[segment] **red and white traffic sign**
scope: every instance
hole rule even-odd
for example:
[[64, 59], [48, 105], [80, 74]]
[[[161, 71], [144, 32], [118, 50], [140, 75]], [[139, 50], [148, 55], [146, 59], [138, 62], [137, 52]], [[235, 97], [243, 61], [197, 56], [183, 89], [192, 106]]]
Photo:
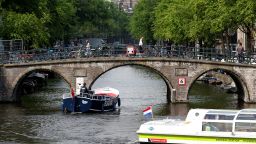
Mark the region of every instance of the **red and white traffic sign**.
[[179, 86], [183, 86], [186, 85], [186, 78], [185, 78], [181, 77], [183, 78], [178, 78], [178, 84]]

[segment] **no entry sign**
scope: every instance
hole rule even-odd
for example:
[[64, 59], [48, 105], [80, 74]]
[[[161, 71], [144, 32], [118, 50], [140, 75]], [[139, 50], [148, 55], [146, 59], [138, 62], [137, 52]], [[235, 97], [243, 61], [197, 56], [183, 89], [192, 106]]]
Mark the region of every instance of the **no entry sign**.
[[181, 77], [183, 78], [178, 78], [178, 84], [179, 86], [183, 86], [186, 85], [186, 78], [185, 78]]

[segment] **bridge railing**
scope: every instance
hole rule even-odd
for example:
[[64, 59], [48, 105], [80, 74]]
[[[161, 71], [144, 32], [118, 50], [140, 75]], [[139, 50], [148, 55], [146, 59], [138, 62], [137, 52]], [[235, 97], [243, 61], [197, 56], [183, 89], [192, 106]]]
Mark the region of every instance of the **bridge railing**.
[[[93, 57], [123, 57], [127, 56], [126, 46], [128, 46], [124, 44], [117, 48], [115, 47], [108, 47], [91, 49], [87, 49], [84, 47], [73, 47], [63, 48], [45, 49], [41, 49], [26, 51], [22, 50], [18, 51], [4, 51], [0, 52], [0, 64], [13, 63], [23, 63], [37, 61], [44, 61], [64, 59], [86, 58]], [[137, 45], [132, 45], [137, 49], [137, 53], [134, 57], [169, 57], [187, 59], [207, 60], [212, 61], [218, 61], [236, 63], [244, 63], [251, 64], [256, 63], [256, 54], [248, 54], [246, 51], [240, 58], [233, 49], [234, 48], [227, 49], [223, 52], [214, 48], [202, 48], [179, 46], [171, 46], [153, 45], [149, 45], [143, 46], [143, 50], [140, 52]]]

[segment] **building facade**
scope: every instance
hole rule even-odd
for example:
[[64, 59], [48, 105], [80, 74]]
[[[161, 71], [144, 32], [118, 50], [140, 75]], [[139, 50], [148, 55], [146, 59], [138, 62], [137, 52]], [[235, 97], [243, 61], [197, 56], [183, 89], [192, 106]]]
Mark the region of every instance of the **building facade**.
[[132, 13], [135, 5], [138, 3], [138, 0], [113, 0], [111, 1], [118, 5], [119, 9], [123, 10], [128, 13]]

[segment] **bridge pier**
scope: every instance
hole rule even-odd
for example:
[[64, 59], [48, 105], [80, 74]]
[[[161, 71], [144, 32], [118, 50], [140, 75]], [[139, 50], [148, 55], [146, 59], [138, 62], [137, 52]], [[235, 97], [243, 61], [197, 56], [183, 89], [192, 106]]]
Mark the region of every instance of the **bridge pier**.
[[170, 99], [168, 101], [172, 103], [184, 103], [188, 102], [187, 90], [186, 89], [177, 87], [176, 89], [171, 89], [170, 92], [171, 90], [171, 94], [169, 96]]
[[8, 82], [7, 81], [7, 77], [4, 71], [4, 67], [3, 69], [2, 65], [0, 65], [0, 102], [11, 102], [15, 101], [11, 95], [12, 95], [12, 90], [14, 90], [10, 87]]
[[190, 78], [188, 76], [188, 69], [184, 67], [173, 67], [171, 70], [171, 74], [168, 76], [167, 74], [168, 81], [171, 83], [172, 87], [168, 86], [170, 90], [170, 102], [175, 103], [181, 103], [188, 102], [188, 94]]

